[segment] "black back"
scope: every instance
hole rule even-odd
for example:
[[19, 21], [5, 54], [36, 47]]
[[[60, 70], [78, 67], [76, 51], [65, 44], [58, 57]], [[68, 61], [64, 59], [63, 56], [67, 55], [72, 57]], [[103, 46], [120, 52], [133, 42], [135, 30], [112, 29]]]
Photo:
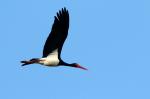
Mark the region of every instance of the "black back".
[[69, 14], [67, 10], [65, 9], [67, 8], [62, 8], [62, 11], [61, 9], [58, 13], [57, 11], [57, 16], [53, 17], [55, 18], [52, 28], [51, 32], [48, 37], [44, 46], [43, 53], [43, 57], [47, 57], [48, 55], [56, 49], [58, 49], [58, 56], [60, 59], [60, 56], [63, 44], [64, 44], [64, 40], [65, 41], [68, 34], [69, 24]]

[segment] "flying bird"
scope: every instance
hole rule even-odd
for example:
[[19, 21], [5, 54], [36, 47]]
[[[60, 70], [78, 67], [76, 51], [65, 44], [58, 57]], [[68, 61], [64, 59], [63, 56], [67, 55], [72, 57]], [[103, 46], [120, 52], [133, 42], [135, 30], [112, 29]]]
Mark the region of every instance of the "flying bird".
[[45, 43], [43, 50], [43, 57], [41, 58], [33, 58], [27, 61], [26, 60], [22, 61], [21, 60], [22, 66], [23, 66], [31, 64], [39, 64], [51, 67], [64, 66], [66, 66], [78, 68], [85, 70], [87, 70], [87, 69], [83, 67], [76, 63], [70, 63], [72, 64], [64, 62], [61, 58], [61, 51], [64, 43], [66, 39], [68, 34], [69, 24], [69, 13], [67, 9], [65, 8], [63, 8], [57, 12], [57, 14], [54, 18], [54, 23], [53, 23], [51, 31]]

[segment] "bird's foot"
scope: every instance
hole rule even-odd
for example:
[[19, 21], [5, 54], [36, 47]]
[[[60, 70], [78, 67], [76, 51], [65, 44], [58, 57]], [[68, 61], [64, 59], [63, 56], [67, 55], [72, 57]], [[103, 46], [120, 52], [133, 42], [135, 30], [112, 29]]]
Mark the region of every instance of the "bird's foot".
[[24, 60], [26, 61], [21, 61], [22, 64], [23, 62], [22, 66], [28, 65], [33, 63], [33, 62], [29, 60], [29, 61]]

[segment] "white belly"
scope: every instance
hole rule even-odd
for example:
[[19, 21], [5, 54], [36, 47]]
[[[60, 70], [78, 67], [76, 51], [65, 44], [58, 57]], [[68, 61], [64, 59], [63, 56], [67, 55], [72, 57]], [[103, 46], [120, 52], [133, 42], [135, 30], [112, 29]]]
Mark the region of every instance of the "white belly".
[[46, 58], [46, 60], [45, 60], [43, 65], [50, 66], [56, 66], [60, 63], [59, 62], [58, 58], [54, 58], [48, 57], [50, 58]]
[[46, 57], [43, 65], [50, 66], [57, 66], [59, 64], [58, 53], [58, 49], [56, 49]]
[[45, 58], [41, 58], [41, 60], [42, 60], [44, 61], [40, 61], [40, 64], [48, 66], [58, 66], [59, 62], [58, 55], [58, 49], [56, 49], [46, 57]]

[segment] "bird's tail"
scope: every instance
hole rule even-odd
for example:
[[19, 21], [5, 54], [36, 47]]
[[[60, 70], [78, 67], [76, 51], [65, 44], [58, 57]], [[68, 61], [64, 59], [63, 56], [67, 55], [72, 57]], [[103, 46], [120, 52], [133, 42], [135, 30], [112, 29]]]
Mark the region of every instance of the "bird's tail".
[[38, 58], [34, 58], [28, 61], [25, 60], [23, 61], [20, 62], [24, 64], [21, 65], [23, 66], [36, 63], [40, 60]]

